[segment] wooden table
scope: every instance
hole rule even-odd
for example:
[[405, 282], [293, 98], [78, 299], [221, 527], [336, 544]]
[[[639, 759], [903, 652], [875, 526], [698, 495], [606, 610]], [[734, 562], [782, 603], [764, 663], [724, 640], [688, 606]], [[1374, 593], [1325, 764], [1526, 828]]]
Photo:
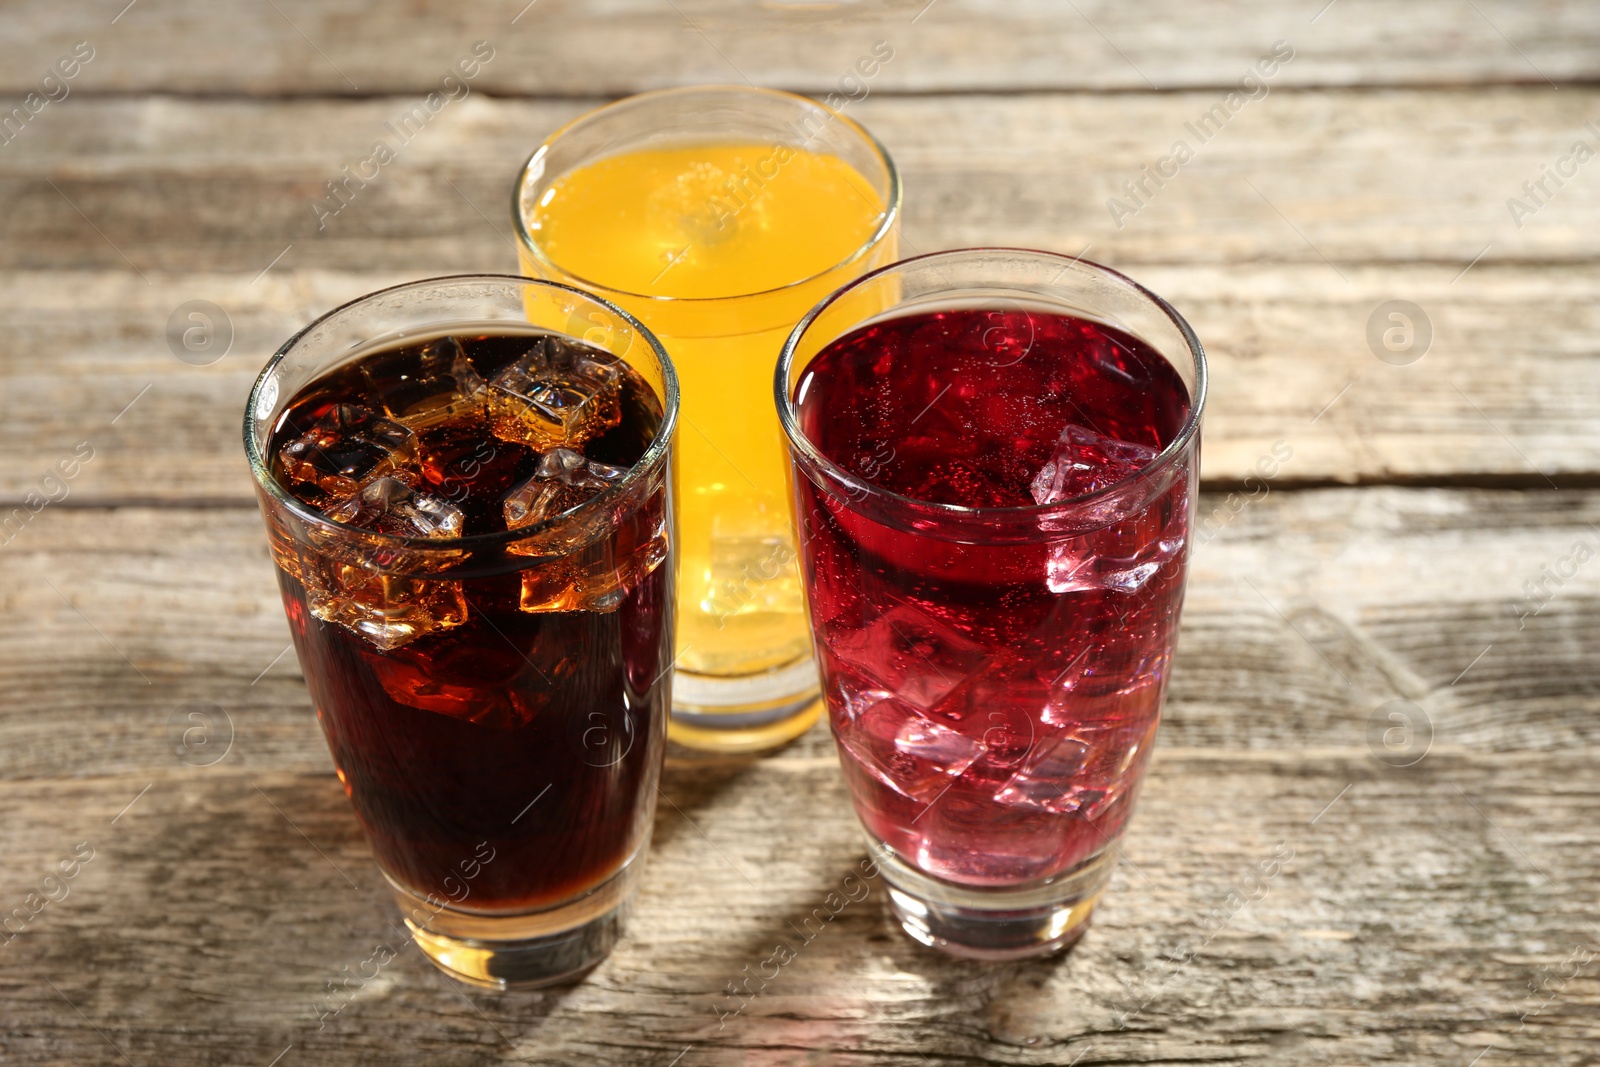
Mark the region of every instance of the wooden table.
[[[702, 0], [376, 4], [95, 0], [92, 4], [9, 3], [0, 21], [0, 76], [8, 109], [68, 59], [0, 152], [0, 759], [0, 907], [17, 933], [0, 945], [0, 1064], [743, 1064], [1581, 1064], [1600, 1060], [1600, 716], [1600, 310], [1600, 6], [1580, 0], [1225, 0], [1118, 5], [1101, 0], [796, 3]], [[1213, 360], [1201, 526], [1162, 741], [1113, 886], [1087, 939], [1065, 959], [982, 966], [924, 952], [889, 923], [880, 891], [846, 910], [739, 1016], [719, 1021], [712, 1004], [864, 855], [829, 740], [821, 728], [772, 758], [671, 766], [631, 936], [579, 986], [497, 997], [453, 986], [396, 934], [396, 914], [333, 772], [292, 653], [238, 437], [243, 396], [266, 355], [309, 318], [350, 297], [406, 278], [515, 267], [505, 203], [516, 165], [549, 130], [609, 97], [653, 86], [746, 79], [823, 95], [844, 88], [904, 169], [906, 252], [987, 243], [1083, 252], [1144, 280], [1191, 318]], [[481, 39], [493, 60], [323, 227], [311, 205]], [[320, 1027], [316, 1006], [382, 944], [399, 955]], [[1382, 342], [1390, 301], [1409, 301], [1416, 333]], [[1229, 99], [1274, 41], [1293, 58]], [[894, 54], [871, 79], [843, 80], [881, 40]], [[1193, 158], [1163, 164], [1181, 138]]]

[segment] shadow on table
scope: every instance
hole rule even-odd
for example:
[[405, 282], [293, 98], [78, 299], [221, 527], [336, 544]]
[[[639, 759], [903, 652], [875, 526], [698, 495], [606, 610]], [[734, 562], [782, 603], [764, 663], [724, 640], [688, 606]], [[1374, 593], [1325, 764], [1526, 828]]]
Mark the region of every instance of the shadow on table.
[[713, 805], [719, 796], [759, 770], [764, 762], [811, 748], [832, 753], [832, 744], [825, 732], [814, 728], [780, 748], [759, 754], [739, 755], [708, 754], [669, 743], [662, 777], [651, 848], [658, 848], [674, 841], [687, 824], [697, 832], [702, 822], [702, 813]]
[[1071, 950], [1043, 959], [991, 963], [954, 958], [915, 942], [901, 930], [890, 910], [882, 879], [862, 875], [865, 849], [821, 872], [802, 903], [776, 912], [762, 922], [760, 931], [715, 947], [723, 971], [699, 976], [712, 988], [691, 1000], [705, 1012], [699, 1022], [677, 1031], [679, 1043], [694, 1041], [702, 1049], [748, 1050], [752, 1043], [771, 1048], [809, 1048], [825, 1056], [830, 1051], [858, 1053], [881, 1042], [869, 1035], [882, 1027], [895, 1035], [891, 1043], [955, 1054], [968, 1041], [975, 1057], [994, 1041], [1036, 1049], [1069, 1042], [1102, 1025], [1087, 1018], [1110, 1014], [1104, 1005], [1083, 1005], [1085, 1026], [1062, 1033], [1059, 998], [1078, 957]]

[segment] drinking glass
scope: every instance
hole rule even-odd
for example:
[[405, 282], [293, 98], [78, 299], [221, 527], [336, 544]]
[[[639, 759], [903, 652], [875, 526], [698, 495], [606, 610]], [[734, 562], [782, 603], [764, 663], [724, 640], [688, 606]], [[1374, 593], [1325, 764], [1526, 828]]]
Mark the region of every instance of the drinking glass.
[[[856, 122], [805, 97], [765, 89], [711, 86], [645, 92], [590, 112], [551, 135], [529, 158], [514, 190], [513, 209], [523, 272], [580, 286], [626, 308], [650, 328], [671, 354], [682, 380], [677, 666], [669, 737], [689, 747], [722, 752], [762, 750], [789, 741], [817, 721], [820, 705], [793, 545], [781, 433], [767, 399], [771, 362], [800, 315], [833, 289], [894, 259], [901, 184], [887, 152]], [[784, 218], [802, 218], [802, 224], [784, 229]]]
[[[790, 449], [802, 568], [824, 691], [845, 780], [902, 926], [914, 939], [957, 955], [1002, 960], [1057, 951], [1080, 936], [1107, 882], [1154, 741], [1183, 596], [1206, 376], [1203, 349], [1185, 321], [1162, 299], [1108, 267], [1044, 252], [975, 248], [913, 258], [868, 275], [822, 301], [791, 332], [776, 367], [776, 400]], [[1032, 504], [963, 507], [948, 496], [987, 492], [985, 469], [1018, 478]], [[1084, 448], [1111, 472], [1088, 492], [1061, 492], [1062, 478], [1085, 476]], [[1064, 429], [1038, 401], [1051, 390], [1069, 401]], [[1051, 460], [1016, 470], [1040, 430]], [[943, 502], [884, 488], [923, 483]], [[845, 438], [859, 446], [848, 455], [829, 454]], [[1136, 422], [1150, 447], [1133, 443]], [[848, 365], [829, 352], [856, 353]]]
[[[417, 944], [447, 974], [481, 986], [539, 985], [575, 977], [604, 959], [618, 935], [647, 850], [665, 741], [673, 634], [670, 448], [679, 398], [673, 366], [650, 332], [613, 304], [560, 285], [503, 274], [425, 280], [376, 292], [327, 313], [288, 341], [263, 369], [250, 395], [243, 432], [293, 640], [337, 773]], [[269, 449], [303, 395], [331, 391], [328, 375], [370, 355], [442, 337], [569, 338], [574, 330], [630, 367], [652, 392], [662, 415], [644, 455], [603, 493], [544, 522], [495, 533], [424, 538], [342, 524], [303, 502], [278, 481]], [[465, 486], [508, 445], [484, 429], [472, 440], [458, 440], [452, 476]], [[448, 415], [456, 394], [439, 394], [423, 406]]]

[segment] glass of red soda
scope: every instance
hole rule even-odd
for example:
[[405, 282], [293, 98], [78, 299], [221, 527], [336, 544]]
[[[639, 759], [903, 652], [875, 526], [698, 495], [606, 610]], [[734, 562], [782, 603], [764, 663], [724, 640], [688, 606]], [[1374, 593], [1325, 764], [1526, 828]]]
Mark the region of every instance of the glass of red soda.
[[895, 915], [912, 938], [960, 956], [1004, 960], [1058, 951], [1080, 936], [1108, 880], [1155, 736], [1184, 594], [1206, 375], [1203, 351], [1191, 328], [1166, 302], [1117, 272], [1086, 261], [1038, 251], [974, 248], [917, 257], [867, 275], [822, 301], [791, 333], [780, 358], [774, 386], [790, 448], [804, 583], [829, 712], [847, 787], [887, 882]]
[[619, 933], [648, 845], [664, 749], [673, 647], [671, 439], [679, 401], [674, 369], [658, 341], [627, 312], [571, 287], [502, 274], [424, 280], [370, 294], [322, 316], [285, 344], [261, 372], [249, 399], [243, 432], [293, 640], [338, 775], [417, 944], [447, 974], [488, 988], [545, 984], [577, 977], [606, 957]]

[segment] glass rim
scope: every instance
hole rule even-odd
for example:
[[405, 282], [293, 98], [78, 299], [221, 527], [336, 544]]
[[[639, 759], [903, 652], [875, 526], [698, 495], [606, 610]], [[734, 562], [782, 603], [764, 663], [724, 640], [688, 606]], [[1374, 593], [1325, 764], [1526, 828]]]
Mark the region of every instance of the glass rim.
[[[303, 522], [360, 538], [376, 545], [414, 550], [451, 550], [492, 548], [530, 538], [593, 515], [598, 509], [616, 503], [666, 460], [674, 433], [679, 404], [679, 388], [676, 371], [664, 347], [649, 329], [620, 307], [603, 298], [570, 285], [518, 275], [490, 273], [472, 273], [432, 277], [381, 288], [346, 301], [310, 321], [279, 347], [258, 374], [250, 390], [244, 415], [243, 432], [246, 452], [256, 484], [271, 500]], [[496, 531], [451, 538], [402, 537], [337, 521], [296, 497], [277, 481], [256, 443], [254, 432], [262, 389], [283, 360], [313, 330], [347, 310], [381, 296], [453, 283], [495, 282], [560, 290], [595, 302], [616, 315], [649, 344], [661, 370], [664, 393], [662, 420], [645, 452], [614, 485], [572, 509], [546, 521], [515, 530]]]
[[[540, 143], [520, 168], [512, 188], [511, 207], [512, 222], [519, 246], [533, 256], [540, 265], [586, 288], [630, 300], [647, 300], [666, 304], [703, 306], [718, 301], [740, 301], [772, 296], [813, 284], [869, 255], [891, 233], [900, 215], [902, 187], [899, 171], [887, 149], [865, 127], [840, 111], [802, 94], [748, 85], [717, 84], [673, 87], [635, 93], [586, 112], [560, 126]], [[809, 276], [766, 289], [709, 297], [680, 297], [635, 292], [583, 277], [563, 267], [549, 257], [528, 231], [522, 210], [522, 196], [531, 168], [560, 138], [579, 127], [623, 107], [675, 96], [693, 95], [697, 93], [762, 96], [798, 101], [823, 113], [831, 121], [842, 121], [869, 147], [885, 167], [889, 191], [876, 229], [845, 258]]]
[[[983, 246], [940, 251], [913, 256], [874, 270], [834, 291], [812, 308], [796, 325], [782, 347], [775, 370], [774, 387], [780, 425], [797, 455], [852, 491], [932, 515], [960, 519], [1018, 520], [1070, 511], [1117, 496], [1133, 485], [1161, 475], [1184, 453], [1197, 436], [1209, 384], [1204, 348], [1188, 322], [1165, 299], [1121, 272], [1094, 261], [1049, 251], [1005, 246]], [[788, 384], [789, 375], [801, 338], [822, 313], [859, 286], [915, 263], [964, 257], [983, 253], [1004, 253], [1037, 258], [1066, 268], [1079, 267], [1108, 278], [1130, 289], [1153, 304], [1179, 330], [1195, 363], [1195, 381], [1189, 411], [1176, 436], [1145, 466], [1097, 490], [1049, 503], [1000, 507], [972, 507], [923, 500], [897, 493], [860, 478], [825, 456], [801, 430]]]

